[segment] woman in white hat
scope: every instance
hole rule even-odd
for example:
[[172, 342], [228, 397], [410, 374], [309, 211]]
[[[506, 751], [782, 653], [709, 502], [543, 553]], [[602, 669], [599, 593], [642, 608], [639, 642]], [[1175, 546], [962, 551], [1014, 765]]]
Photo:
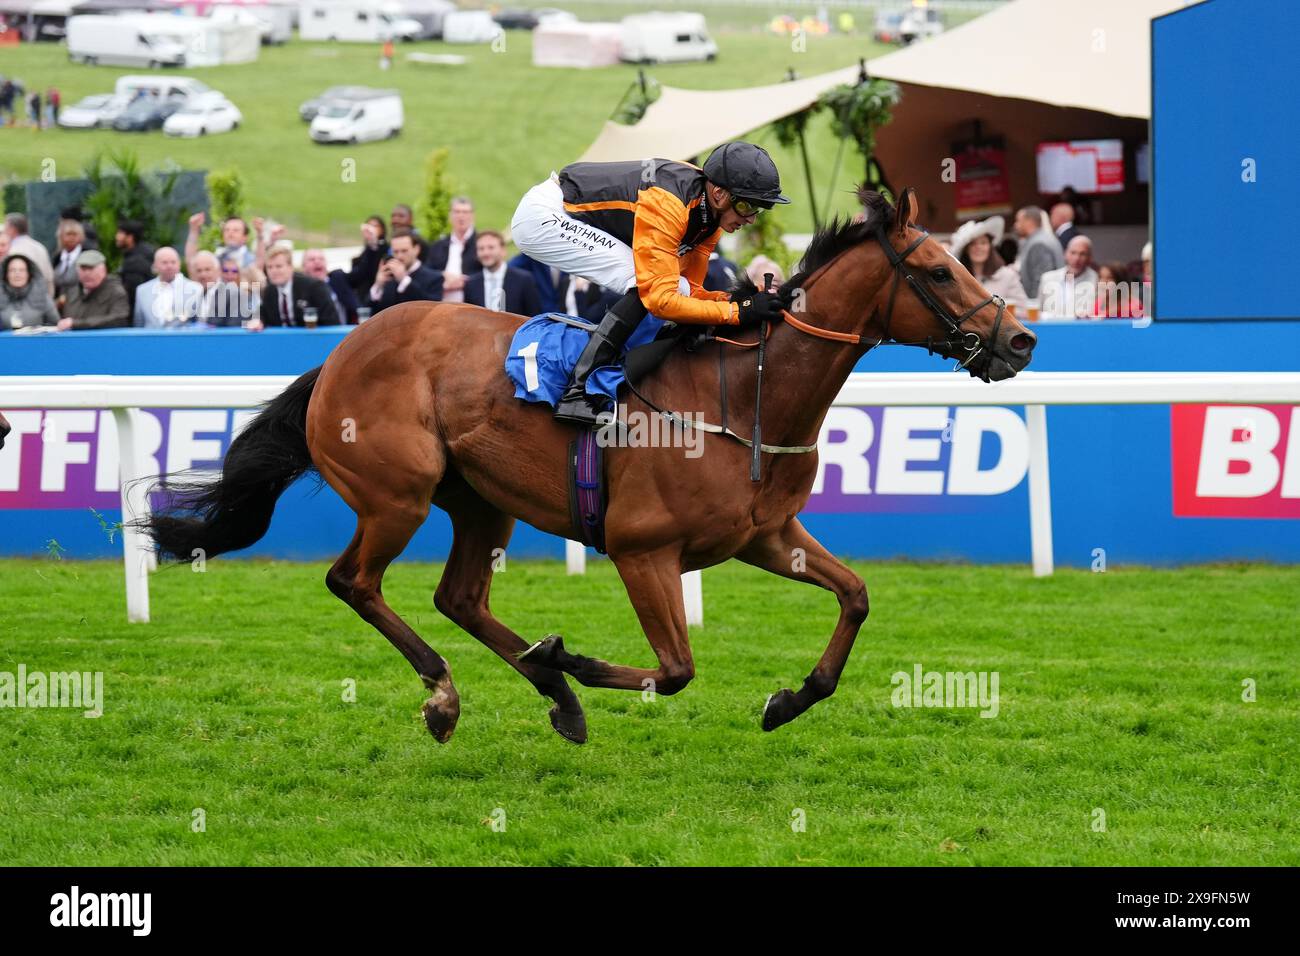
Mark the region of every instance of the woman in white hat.
[[998, 295], [1024, 315], [1027, 302], [1027, 297], [1018, 273], [1006, 264], [994, 247], [994, 243], [1003, 235], [1005, 223], [1001, 216], [994, 216], [980, 222], [972, 221], [963, 224], [951, 238], [951, 254], [962, 263], [990, 294]]

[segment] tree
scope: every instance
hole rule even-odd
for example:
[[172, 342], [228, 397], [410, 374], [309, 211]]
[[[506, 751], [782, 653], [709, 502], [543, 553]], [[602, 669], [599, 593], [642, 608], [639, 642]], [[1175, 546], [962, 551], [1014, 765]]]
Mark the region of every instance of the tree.
[[[186, 211], [173, 199], [179, 168], [166, 168], [145, 173], [134, 151], [96, 152], [83, 172], [93, 190], [83, 202], [83, 208], [93, 222], [100, 236], [106, 238], [115, 235], [119, 219], [133, 219], [142, 223], [145, 240], [154, 245], [172, 245], [182, 231], [187, 217]], [[122, 254], [113, 243], [105, 241], [102, 249], [111, 272], [119, 268]]]
[[424, 191], [418, 204], [417, 219], [423, 235], [433, 240], [450, 232], [450, 207], [454, 189], [447, 172], [449, 150], [444, 146], [432, 151], [426, 159]]
[[871, 189], [883, 192], [892, 199], [893, 192], [875, 155], [877, 130], [892, 120], [892, 109], [901, 100], [901, 91], [897, 85], [889, 81], [866, 78], [865, 74], [857, 84], [846, 84], [829, 90], [819, 98], [818, 106], [829, 111], [832, 118], [832, 130], [841, 138], [852, 139], [864, 160], [864, 185]]
[[210, 212], [205, 226], [200, 235], [199, 249], [213, 249], [222, 245], [221, 224], [228, 218], [243, 218], [245, 205], [244, 188], [241, 174], [235, 168], [211, 173], [207, 177], [207, 183], [210, 199]]

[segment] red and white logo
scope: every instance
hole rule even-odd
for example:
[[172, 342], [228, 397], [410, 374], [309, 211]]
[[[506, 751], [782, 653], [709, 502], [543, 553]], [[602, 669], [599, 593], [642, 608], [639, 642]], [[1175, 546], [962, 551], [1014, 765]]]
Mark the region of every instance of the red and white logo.
[[1183, 405], [1172, 407], [1173, 514], [1180, 517], [1300, 518], [1300, 406], [1251, 406]]

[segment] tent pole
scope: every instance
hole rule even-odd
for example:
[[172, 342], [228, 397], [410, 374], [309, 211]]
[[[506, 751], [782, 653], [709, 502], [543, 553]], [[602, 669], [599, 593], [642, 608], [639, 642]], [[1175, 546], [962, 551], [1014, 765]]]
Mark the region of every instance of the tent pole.
[[798, 135], [800, 149], [802, 156], [810, 205], [813, 218], [815, 231], [821, 230], [821, 219], [818, 212], [810, 163], [804, 130], [807, 119], [806, 113], [799, 122]]
[[[804, 170], [806, 183], [815, 231], [819, 231], [821, 227], [821, 219], [818, 212], [811, 168], [805, 137], [805, 129], [808, 119], [811, 114], [811, 107], [798, 115], [797, 124], [798, 139]], [[792, 67], [787, 69], [787, 81], [794, 81], [798, 76]]]

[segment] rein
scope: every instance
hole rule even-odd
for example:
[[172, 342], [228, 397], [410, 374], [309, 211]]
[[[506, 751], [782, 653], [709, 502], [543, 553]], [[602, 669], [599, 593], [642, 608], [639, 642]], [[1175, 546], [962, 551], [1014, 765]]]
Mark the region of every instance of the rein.
[[[997, 311], [989, 342], [983, 378], [987, 382], [987, 366], [992, 360], [992, 343], [996, 341], [1006, 306], [1002, 297], [991, 295], [959, 316], [954, 316], [933, 292], [928, 283], [910, 268], [906, 258], [930, 236], [925, 231], [901, 252], [894, 249], [882, 224], [873, 234], [887, 257], [894, 272], [881, 335], [874, 342], [865, 335], [822, 328], [798, 319], [787, 310], [782, 310], [783, 321], [800, 332], [821, 339], [872, 348], [884, 345], [925, 346], [928, 352], [958, 361], [953, 371], [967, 370], [978, 356], [986, 353], [985, 343], [975, 331], [963, 331], [962, 324], [990, 304], [996, 305]], [[714, 334], [704, 337], [718, 342], [721, 425], [690, 421], [678, 414], [661, 408], [643, 395], [630, 380], [625, 379], [631, 392], [646, 405], [666, 419], [679, 425], [731, 438], [750, 448], [771, 454], [801, 454], [816, 451], [817, 444], [784, 446], [762, 443], [759, 433], [759, 409], [756, 402], [754, 439], [748, 439], [729, 428], [727, 410], [727, 390], [723, 344], [743, 349], [759, 347], [771, 334], [771, 326], [764, 322], [755, 342], [737, 341]], [[926, 339], [918, 342], [904, 342], [888, 337], [896, 296], [904, 279], [926, 308], [945, 327], [947, 334], [943, 340]], [[831, 267], [831, 260], [800, 286], [806, 289]], [[753, 480], [758, 480], [756, 467], [751, 474]]]

